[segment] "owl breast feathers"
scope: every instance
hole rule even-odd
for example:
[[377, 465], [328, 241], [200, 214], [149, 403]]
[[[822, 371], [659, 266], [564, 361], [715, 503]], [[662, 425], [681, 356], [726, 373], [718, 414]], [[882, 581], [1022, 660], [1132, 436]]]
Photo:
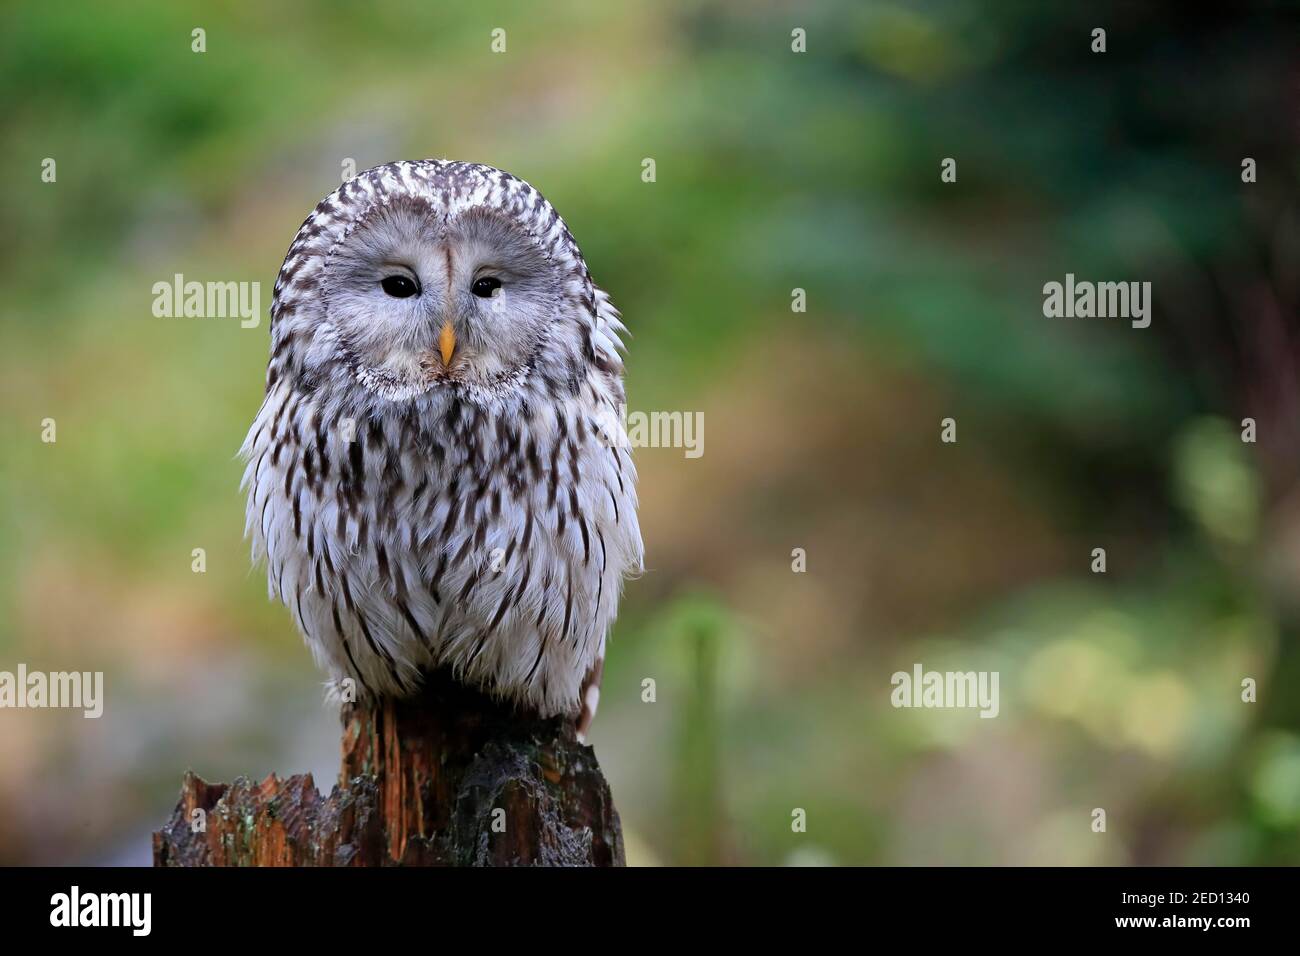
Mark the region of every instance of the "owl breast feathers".
[[544, 715], [573, 714], [583, 732], [594, 711], [606, 639], [617, 612], [623, 578], [643, 567], [634, 471], [623, 429], [622, 324], [607, 295], [594, 286], [578, 247], [555, 209], [528, 183], [492, 167], [455, 162], [396, 162], [361, 173], [321, 202], [293, 241], [275, 285], [265, 399], [244, 443], [247, 526], [256, 560], [266, 558], [270, 591], [287, 605], [335, 696], [411, 695], [431, 669], [447, 668], [461, 680]]

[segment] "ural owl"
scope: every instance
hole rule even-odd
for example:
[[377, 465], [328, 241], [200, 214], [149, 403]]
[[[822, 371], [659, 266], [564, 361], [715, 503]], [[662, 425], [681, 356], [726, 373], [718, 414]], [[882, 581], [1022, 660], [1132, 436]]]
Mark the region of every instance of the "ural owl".
[[623, 429], [622, 323], [608, 296], [594, 285], [578, 247], [557, 211], [529, 184], [496, 168], [458, 161], [395, 162], [365, 171], [323, 200], [301, 226], [275, 283], [265, 398], [241, 450], [254, 561], [266, 557], [270, 593], [286, 604], [336, 696], [351, 677], [358, 695], [411, 696], [429, 670], [446, 667], [459, 679], [545, 716], [572, 714], [582, 735], [595, 712], [607, 634], [615, 618], [623, 578], [643, 566], [634, 471]]

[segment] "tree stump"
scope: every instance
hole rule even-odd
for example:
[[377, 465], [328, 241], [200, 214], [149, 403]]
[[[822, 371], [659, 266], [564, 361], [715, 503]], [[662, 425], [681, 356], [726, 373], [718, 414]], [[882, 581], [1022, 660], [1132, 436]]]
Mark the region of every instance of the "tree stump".
[[309, 773], [282, 780], [273, 774], [257, 784], [241, 776], [232, 784], [209, 784], [191, 771], [184, 778], [179, 801], [169, 821], [153, 835], [154, 866], [237, 866], [535, 865], [614, 866], [625, 865], [621, 824], [592, 748], [577, 742], [571, 719], [531, 717], [441, 675], [433, 675], [418, 698], [345, 705], [341, 713], [343, 727], [341, 779], [326, 799], [318, 792]]

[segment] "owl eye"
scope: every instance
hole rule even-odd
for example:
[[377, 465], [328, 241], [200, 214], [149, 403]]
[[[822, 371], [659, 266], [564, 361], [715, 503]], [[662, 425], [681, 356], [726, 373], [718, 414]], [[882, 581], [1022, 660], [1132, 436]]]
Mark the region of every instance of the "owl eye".
[[381, 286], [387, 295], [397, 298], [405, 298], [415, 295], [419, 291], [416, 283], [410, 277], [403, 275], [391, 275], [381, 280]]
[[475, 296], [485, 298], [491, 297], [496, 290], [502, 287], [502, 283], [498, 278], [491, 276], [485, 276], [476, 280], [473, 284], [471, 290]]

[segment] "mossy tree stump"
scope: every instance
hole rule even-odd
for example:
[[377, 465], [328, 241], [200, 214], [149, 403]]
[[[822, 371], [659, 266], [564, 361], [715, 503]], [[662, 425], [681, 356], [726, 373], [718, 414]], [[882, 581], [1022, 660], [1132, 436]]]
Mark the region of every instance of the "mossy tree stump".
[[554, 865], [609, 866], [625, 864], [620, 821], [592, 748], [577, 742], [571, 719], [534, 719], [438, 674], [428, 680], [423, 695], [407, 700], [344, 705], [341, 778], [327, 798], [319, 794], [309, 773], [282, 780], [273, 774], [257, 784], [241, 776], [232, 784], [209, 784], [190, 771], [183, 781], [180, 799], [169, 821], [152, 837], [155, 866], [215, 866]]

